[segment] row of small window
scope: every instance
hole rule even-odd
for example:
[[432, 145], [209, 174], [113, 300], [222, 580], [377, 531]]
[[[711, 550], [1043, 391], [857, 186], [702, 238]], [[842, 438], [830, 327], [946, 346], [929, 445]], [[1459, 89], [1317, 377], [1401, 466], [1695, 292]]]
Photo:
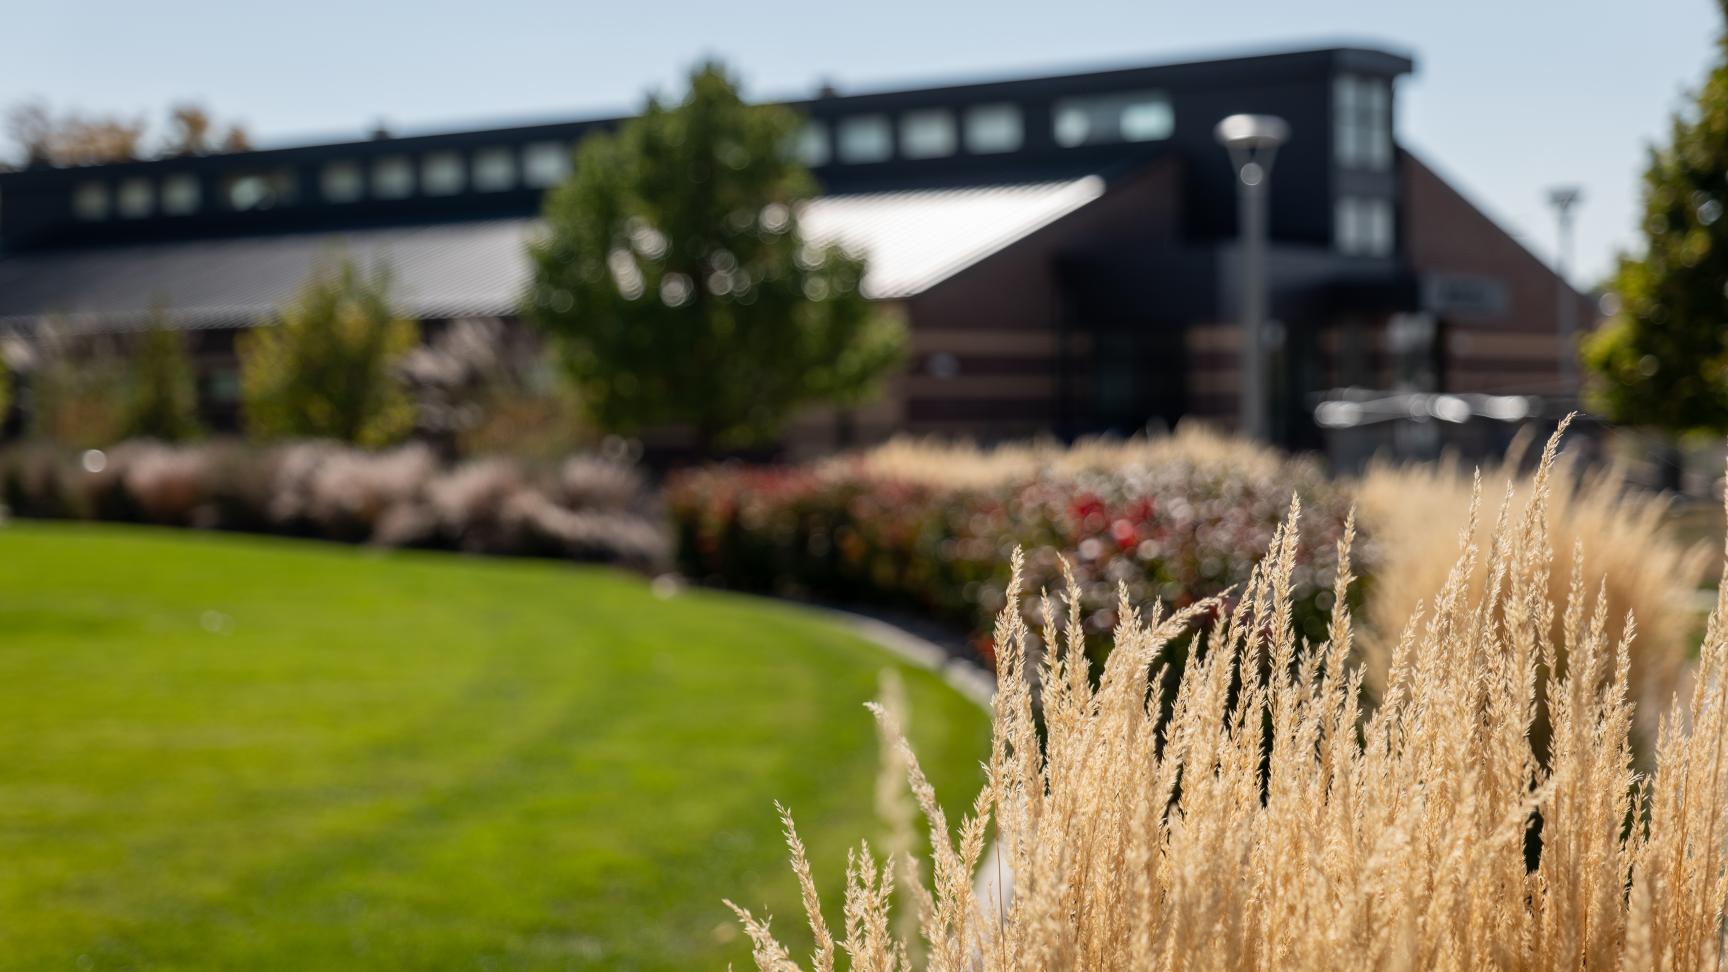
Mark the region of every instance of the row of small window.
[[1344, 254], [1383, 257], [1392, 255], [1395, 248], [1395, 216], [1390, 199], [1343, 196], [1337, 199], [1335, 206], [1334, 240], [1336, 248]]
[[[996, 154], [1020, 150], [1025, 138], [1023, 111], [1016, 104], [1000, 103], [971, 106], [957, 119], [955, 112], [942, 107], [905, 112], [899, 119], [898, 153], [906, 159], [928, 159], [955, 155], [962, 145], [970, 154]], [[1152, 141], [1170, 137], [1175, 119], [1168, 98], [1155, 91], [1059, 99], [1052, 110], [1052, 138], [1060, 146]], [[831, 142], [828, 124], [811, 120], [801, 132], [797, 153], [805, 165], [820, 166], [834, 160], [848, 164], [882, 162], [894, 157], [896, 146], [893, 120], [887, 114], [865, 114], [840, 119]]]
[[1338, 163], [1345, 167], [1375, 171], [1386, 171], [1391, 167], [1393, 142], [1391, 128], [1390, 83], [1383, 79], [1374, 79], [1350, 75], [1339, 75], [1334, 82], [1334, 154]]
[[[470, 189], [477, 192], [508, 191], [519, 187], [546, 188], [560, 183], [570, 171], [570, 146], [561, 142], [541, 142], [525, 145], [520, 155], [511, 147], [483, 148], [467, 156], [455, 150], [432, 151], [421, 156], [387, 155], [366, 162], [343, 160], [324, 164], [317, 177], [321, 200], [338, 204], [356, 202], [367, 198], [389, 200], [409, 198], [417, 192], [429, 196], [452, 196]], [[181, 173], [154, 180], [146, 176], [123, 179], [110, 191], [109, 183], [94, 181], [77, 185], [72, 196], [73, 211], [80, 220], [139, 219], [158, 215], [188, 215], [201, 209], [203, 186], [196, 175]], [[228, 174], [220, 182], [221, 205], [231, 211], [254, 211], [296, 202], [297, 177], [291, 168]]]

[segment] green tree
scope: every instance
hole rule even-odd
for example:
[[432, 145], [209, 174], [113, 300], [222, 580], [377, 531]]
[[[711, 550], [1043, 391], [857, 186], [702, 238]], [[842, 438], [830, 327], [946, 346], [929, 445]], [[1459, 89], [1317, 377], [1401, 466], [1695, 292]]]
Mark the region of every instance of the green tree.
[[1615, 421], [1679, 432], [1728, 433], [1728, 248], [1728, 46], [1727, 32], [1718, 40], [1721, 57], [1698, 94], [1695, 106], [1673, 119], [1671, 145], [1652, 149], [1644, 180], [1643, 255], [1621, 257], [1612, 285], [1621, 305], [1611, 321], [1585, 343], [1584, 361], [1598, 380], [1593, 383], [1594, 404]]
[[128, 366], [110, 336], [75, 333], [57, 321], [37, 332], [25, 411], [31, 436], [73, 448], [105, 448], [128, 435]]
[[397, 441], [413, 428], [413, 406], [395, 370], [398, 362], [418, 341], [417, 325], [398, 316], [391, 306], [389, 275], [381, 269], [364, 275], [345, 257], [315, 271], [292, 302], [280, 310], [276, 318], [242, 335], [238, 341], [243, 411], [248, 434], [255, 439], [321, 437], [367, 445], [382, 445]]
[[166, 441], [181, 441], [196, 437], [203, 432], [197, 414], [197, 393], [196, 376], [187, 352], [183, 334], [169, 326], [159, 310], [153, 315], [150, 327], [137, 337], [129, 364], [126, 433], [129, 437], [151, 438]]
[[800, 236], [796, 203], [814, 192], [814, 181], [788, 150], [801, 121], [782, 107], [747, 105], [724, 68], [710, 63], [693, 71], [683, 100], [672, 106], [650, 98], [644, 114], [613, 133], [592, 135], [578, 148], [572, 177], [548, 195], [543, 211], [549, 234], [531, 248], [534, 279], [522, 313], [549, 334], [591, 419], [607, 430], [629, 432], [648, 426], [679, 425], [694, 431], [699, 449], [759, 442], [775, 435], [797, 408], [813, 403], [854, 404], [866, 399], [902, 352], [904, 325], [869, 303], [859, 291], [865, 264], [835, 247], [814, 247]]

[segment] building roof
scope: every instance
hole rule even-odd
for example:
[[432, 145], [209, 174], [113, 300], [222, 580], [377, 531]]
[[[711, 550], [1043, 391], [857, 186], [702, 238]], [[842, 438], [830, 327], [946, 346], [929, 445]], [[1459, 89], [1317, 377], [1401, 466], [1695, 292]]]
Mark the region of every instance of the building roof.
[[320, 262], [345, 253], [363, 267], [388, 265], [401, 311], [418, 319], [497, 315], [512, 307], [526, 280], [527, 265], [522, 253], [533, 222], [522, 218], [333, 233], [293, 234], [24, 253], [0, 259], [0, 323], [25, 324], [50, 317], [91, 329], [123, 328], [141, 322], [153, 307], [160, 305], [174, 322], [188, 329], [256, 324], [293, 295]]
[[873, 193], [820, 197], [807, 204], [799, 217], [806, 237], [816, 242], [831, 242], [869, 258], [870, 264], [862, 288], [867, 297], [893, 300], [916, 295], [978, 261], [1103, 195], [1104, 179], [1090, 176], [1074, 180], [1013, 185]]
[[[20, 253], [0, 259], [0, 325], [26, 325], [54, 317], [90, 329], [121, 329], [141, 323], [157, 305], [179, 326], [190, 328], [245, 326], [264, 320], [295, 293], [319, 262], [344, 253], [363, 267], [388, 266], [398, 307], [409, 316], [424, 319], [512, 315], [530, 276], [524, 249], [539, 225], [535, 219], [511, 218], [339, 232], [286, 234]], [[800, 217], [806, 237], [817, 243], [836, 243], [871, 260], [862, 290], [871, 298], [896, 299], [912, 296], [1103, 195], [1104, 180], [1091, 176], [1067, 181], [819, 197], [805, 204]]]

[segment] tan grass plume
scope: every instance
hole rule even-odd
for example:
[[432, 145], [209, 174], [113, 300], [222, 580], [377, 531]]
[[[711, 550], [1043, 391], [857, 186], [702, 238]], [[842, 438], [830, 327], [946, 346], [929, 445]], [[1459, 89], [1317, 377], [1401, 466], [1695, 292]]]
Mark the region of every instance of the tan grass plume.
[[[1298, 505], [1228, 617], [1201, 636], [1170, 700], [1157, 697], [1154, 659], [1205, 605], [1141, 615], [1125, 603], [1111, 652], [1094, 684], [1078, 636], [1073, 595], [1045, 606], [1041, 736], [1025, 671], [1028, 630], [1015, 609], [998, 619], [999, 664], [992, 747], [972, 812], [951, 826], [889, 710], [875, 708], [930, 828], [922, 863], [895, 867], [862, 844], [849, 855], [841, 924], [828, 925], [789, 812], [783, 820], [815, 945], [806, 965], [744, 909], [738, 909], [760, 970], [910, 970], [912, 952], [891, 921], [896, 906], [916, 914], [924, 968], [940, 972], [1078, 969], [1721, 969], [1728, 880], [1728, 587], [1711, 618], [1691, 696], [1662, 721], [1652, 776], [1633, 770], [1628, 619], [1610, 618], [1601, 582], [1577, 571], [1577, 550], [1551, 550], [1549, 507], [1557, 432], [1523, 501], [1501, 503], [1484, 534], [1474, 502], [1444, 582], [1393, 643], [1382, 702], [1364, 715], [1350, 619], [1339, 596], [1325, 643], [1297, 643], [1288, 620]], [[977, 888], [974, 878], [991, 840], [1012, 869], [1011, 889]], [[1541, 692], [1552, 710], [1553, 754], [1544, 767], [1527, 738]], [[1562, 610], [1549, 583], [1555, 561], [1570, 565]], [[1347, 532], [1336, 586], [1350, 585]], [[1540, 822], [1540, 859], [1529, 867], [1530, 833]], [[904, 874], [929, 876], [908, 888]]]

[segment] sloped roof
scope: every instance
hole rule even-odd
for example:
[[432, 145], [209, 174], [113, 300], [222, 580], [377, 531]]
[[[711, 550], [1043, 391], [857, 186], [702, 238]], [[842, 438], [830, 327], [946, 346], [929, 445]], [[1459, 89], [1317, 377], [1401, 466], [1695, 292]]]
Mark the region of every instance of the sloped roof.
[[982, 187], [873, 193], [820, 197], [807, 203], [800, 215], [802, 231], [813, 241], [836, 243], [870, 260], [862, 289], [867, 296], [880, 299], [909, 298], [1101, 196], [1105, 186], [1102, 178], [1090, 176], [1068, 181]]
[[[383, 264], [391, 271], [394, 295], [403, 313], [422, 319], [512, 314], [530, 275], [524, 248], [539, 224], [534, 219], [514, 218], [405, 227], [144, 244], [20, 254], [0, 258], [0, 324], [25, 324], [51, 317], [92, 328], [124, 327], [142, 320], [153, 306], [162, 305], [176, 323], [187, 328], [238, 326], [258, 322], [294, 294], [319, 261], [343, 252], [364, 267]], [[885, 300], [912, 296], [1102, 195], [1105, 183], [1096, 176], [1058, 182], [825, 196], [807, 202], [800, 215], [806, 237], [817, 243], [836, 243], [871, 260], [862, 290], [869, 296]]]
[[393, 292], [403, 313], [420, 318], [488, 316], [509, 312], [525, 284], [529, 267], [522, 253], [535, 222], [523, 218], [320, 234], [299, 234], [147, 244], [21, 254], [0, 259], [0, 323], [25, 323], [54, 315], [78, 326], [103, 327], [133, 324], [159, 303], [177, 324], [190, 328], [247, 325], [263, 319], [296, 292], [319, 262], [344, 252], [361, 266], [387, 265], [393, 278]]

